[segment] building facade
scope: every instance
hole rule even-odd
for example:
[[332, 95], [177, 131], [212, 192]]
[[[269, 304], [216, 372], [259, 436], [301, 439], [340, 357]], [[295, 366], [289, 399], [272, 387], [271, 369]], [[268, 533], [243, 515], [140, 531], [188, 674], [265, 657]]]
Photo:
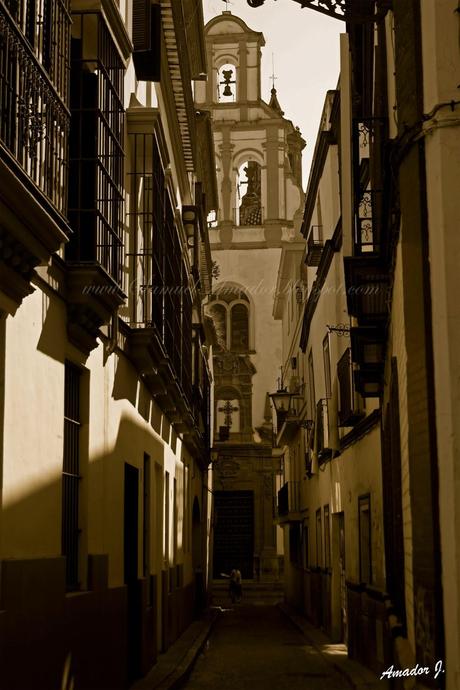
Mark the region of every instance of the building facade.
[[[315, 625], [323, 628], [333, 639], [347, 644], [350, 655], [367, 662], [377, 671], [385, 669], [389, 657], [386, 627], [382, 481], [380, 453], [380, 417], [378, 401], [364, 397], [355, 389], [350, 341], [350, 323], [344, 286], [344, 243], [339, 188], [341, 90], [327, 93], [321, 120], [307, 192], [302, 232], [308, 241], [283, 252], [273, 313], [283, 324], [283, 364], [286, 399], [285, 412], [278, 414], [277, 442], [284, 450], [284, 469], [283, 484], [278, 494], [278, 520], [284, 531], [285, 553], [285, 590], [288, 604], [301, 609]], [[289, 302], [297, 304], [292, 311]]]
[[214, 551], [214, 577], [239, 566], [244, 578], [272, 580], [279, 578], [282, 561], [273, 520], [274, 492], [281, 461], [272, 454], [272, 415], [267, 395], [275, 387], [276, 375], [272, 365], [281, 354], [281, 327], [272, 319], [271, 308], [281, 247], [294, 239], [300, 225], [303, 196], [301, 185], [301, 153], [304, 143], [298, 130], [284, 117], [274, 88], [268, 105], [261, 97], [260, 59], [264, 40], [262, 34], [252, 30], [239, 18], [226, 11], [206, 24], [205, 37], [210, 76], [206, 83], [197, 84], [196, 106], [211, 111], [216, 155], [219, 201], [219, 213], [209, 217], [209, 231], [212, 253], [218, 277], [206, 310], [215, 324], [217, 343], [214, 352], [215, 401], [214, 408], [216, 434], [214, 472], [215, 526]]
[[[459, 688], [458, 606], [456, 492], [458, 416], [455, 411], [458, 397], [457, 363], [451, 358], [458, 332], [458, 317], [453, 301], [458, 289], [458, 276], [451, 270], [457, 258], [457, 241], [450, 235], [459, 217], [458, 197], [450, 186], [460, 172], [458, 125], [458, 9], [455, 2], [402, 2], [380, 3], [378, 15], [371, 21], [374, 3], [357, 3], [348, 10], [360, 14], [361, 21], [350, 21], [341, 39], [341, 70], [338, 89], [327, 96], [310, 176], [304, 216], [305, 249], [282, 257], [281, 279], [293, 275], [304, 281], [306, 299], [299, 328], [290, 325], [292, 337], [285, 337], [282, 357], [290, 375], [305, 380], [305, 390], [296, 383], [289, 413], [278, 430], [278, 440], [286, 445], [286, 487], [279, 495], [278, 508], [290, 551], [287, 595], [336, 638], [347, 640], [349, 654], [380, 672], [393, 663], [397, 668], [442, 667], [440, 672], [417, 682], [417, 686]], [[275, 316], [287, 320], [285, 298], [277, 294]], [[312, 591], [321, 593], [323, 604], [320, 614], [310, 607]], [[322, 564], [321, 583], [312, 588], [313, 567]], [[335, 505], [342, 505], [345, 515], [343, 529], [336, 521]], [[326, 438], [329, 444], [326, 469], [321, 464]], [[415, 680], [408, 680], [404, 687], [414, 687]], [[314, 408], [323, 395], [326, 403]]]
[[210, 526], [209, 457], [212, 429], [212, 355], [201, 305], [211, 291], [211, 258], [205, 218], [218, 205], [213, 144], [208, 113], [194, 109], [191, 83], [207, 76], [201, 3], [172, 2], [71, 3], [48, 0], [38, 4], [26, 1], [0, 3], [1, 60], [0, 193], [1, 415], [1, 575], [0, 624], [2, 683], [7, 688], [123, 688], [145, 673], [185, 628], [204, 603], [208, 565]]

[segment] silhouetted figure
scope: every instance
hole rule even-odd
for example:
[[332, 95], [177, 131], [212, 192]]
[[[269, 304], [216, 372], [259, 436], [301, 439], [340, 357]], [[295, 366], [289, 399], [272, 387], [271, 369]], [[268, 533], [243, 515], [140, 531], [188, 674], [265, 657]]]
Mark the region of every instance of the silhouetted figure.
[[223, 573], [220, 574], [224, 577], [229, 578], [229, 595], [231, 599], [232, 603], [240, 603], [242, 596], [242, 578], [240, 570], [235, 568], [231, 571], [230, 575]]

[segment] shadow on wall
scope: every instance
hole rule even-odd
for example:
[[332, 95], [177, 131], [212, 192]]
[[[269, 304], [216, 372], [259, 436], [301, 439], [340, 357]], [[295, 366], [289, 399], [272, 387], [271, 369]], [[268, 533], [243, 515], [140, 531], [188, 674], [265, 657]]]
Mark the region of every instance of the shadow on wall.
[[[139, 415], [134, 419], [133, 410], [126, 409], [113, 433], [113, 451], [88, 457], [89, 416], [100, 413], [89, 409], [89, 373], [83, 370], [81, 379], [82, 405], [80, 443], [79, 519], [81, 555], [79, 573], [82, 584], [69, 593], [66, 588], [66, 561], [61, 555], [63, 483], [61, 475], [44, 478], [41, 486], [25, 487], [25, 495], [7, 504], [2, 508], [2, 553], [0, 587], [0, 687], [10, 690], [57, 690], [70, 688], [74, 678], [74, 690], [120, 690], [129, 686], [133, 679], [146, 673], [155, 661], [158, 648], [166, 649], [191, 621], [194, 608], [194, 583], [183, 584], [183, 574], [172, 568], [161, 572], [163, 552], [147, 570], [157, 569], [158, 574], [138, 579], [138, 568], [143, 561], [142, 542], [126, 515], [137, 516], [137, 526], [142, 527], [142, 473], [145, 453], [150, 456], [156, 492], [151, 495], [152, 510], [161, 501], [154, 528], [160, 533], [156, 551], [163, 547], [163, 493], [164, 441], [175, 450], [177, 438], [169, 422], [153, 403], [135, 368], [126, 358], [115, 354], [116, 368], [111, 401], [127, 401]], [[65, 306], [43, 293], [40, 336], [36, 345], [38, 351], [63, 364], [65, 360]], [[5, 364], [5, 319], [0, 321], [0, 486], [3, 472], [4, 390]], [[19, 433], [28, 433], [26, 417], [18, 422]], [[127, 491], [126, 467], [131, 477], [131, 491]], [[109, 566], [111, 578], [118, 585], [109, 587]], [[10, 473], [12, 463], [20, 458], [8, 459]], [[33, 349], [35, 345], [29, 342], [25, 349]], [[136, 535], [126, 541], [124, 534]], [[162, 469], [154, 473], [154, 465]]]
[[[126, 581], [127, 559], [134, 558], [136, 575], [142, 543], [131, 544], [127, 550], [124, 537], [127, 527], [124, 517], [128, 499], [124, 477], [126, 463], [130, 463], [139, 482], [144, 450], [161, 467], [164, 463], [163, 445], [149, 433], [149, 428], [124, 416], [120, 423], [113, 452], [93, 458], [88, 465], [80, 486], [82, 503], [88, 504], [92, 534], [97, 534], [99, 543], [110, 544], [124, 562], [115, 564], [125, 575], [125, 582], [115, 587], [109, 587], [109, 560], [107, 554], [89, 554], [87, 561], [87, 589], [66, 593], [65, 559], [59, 555], [42, 558], [38, 552], [33, 558], [5, 559], [1, 564], [0, 613], [0, 664], [2, 680], [1, 686], [10, 690], [60, 690], [66, 674], [75, 679], [75, 690], [115, 690], [127, 687], [133, 679], [146, 673], [156, 660], [157, 646], [157, 617], [160, 611], [163, 577], [155, 576]], [[17, 553], [32, 553], [31, 545], [43, 543], [41, 530], [47, 525], [54, 530], [61, 521], [61, 479], [59, 478], [4, 509], [2, 519], [6, 543], [14, 544]], [[190, 623], [193, 612], [193, 592], [190, 584], [191, 598], [177, 596], [178, 605], [188, 604], [190, 615], [173, 611], [166, 618], [180, 617], [166, 637], [170, 642]], [[134, 650], [128, 646], [128, 639], [134, 635], [138, 642]], [[82, 507], [81, 523], [86, 521], [86, 508]], [[168, 587], [162, 608], [171, 592]]]

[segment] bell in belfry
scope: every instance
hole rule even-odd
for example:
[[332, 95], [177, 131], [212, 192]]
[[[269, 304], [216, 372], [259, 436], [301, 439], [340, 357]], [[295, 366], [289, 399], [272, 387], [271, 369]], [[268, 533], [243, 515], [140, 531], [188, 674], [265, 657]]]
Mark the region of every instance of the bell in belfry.
[[224, 80], [220, 83], [224, 86], [223, 95], [224, 97], [228, 97], [233, 95], [232, 90], [230, 85], [233, 83], [232, 78], [233, 70], [223, 70], [222, 75]]

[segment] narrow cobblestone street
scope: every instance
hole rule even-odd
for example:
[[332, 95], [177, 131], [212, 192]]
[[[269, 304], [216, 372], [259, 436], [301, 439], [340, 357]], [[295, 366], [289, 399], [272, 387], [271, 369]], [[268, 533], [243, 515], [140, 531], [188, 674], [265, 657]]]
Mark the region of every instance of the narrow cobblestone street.
[[188, 690], [292, 690], [348, 690], [349, 684], [319, 653], [276, 606], [242, 606], [222, 612], [205, 647], [184, 687]]

